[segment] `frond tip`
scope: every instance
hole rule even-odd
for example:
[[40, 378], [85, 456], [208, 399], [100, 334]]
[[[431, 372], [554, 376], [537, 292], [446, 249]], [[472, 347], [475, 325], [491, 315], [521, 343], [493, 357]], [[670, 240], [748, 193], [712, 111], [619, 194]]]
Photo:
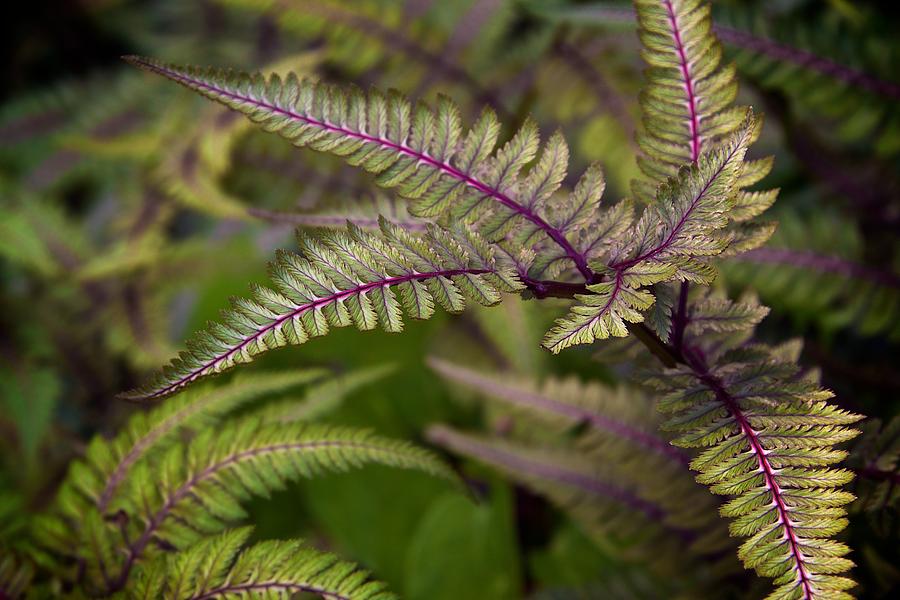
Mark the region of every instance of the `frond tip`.
[[312, 337], [325, 335], [331, 327], [355, 326], [361, 330], [373, 329], [379, 322], [387, 332], [401, 332], [403, 311], [414, 318], [427, 319], [433, 314], [435, 302], [451, 312], [462, 311], [466, 298], [484, 305], [493, 305], [501, 300], [500, 292], [517, 290], [522, 287], [515, 275], [495, 263], [491, 247], [474, 234], [431, 226], [423, 237], [416, 237], [382, 219], [380, 233], [367, 232], [349, 224], [346, 232], [327, 231], [318, 239], [300, 237], [301, 255], [282, 251], [270, 268], [273, 288], [255, 287], [252, 299], [234, 299], [232, 309], [223, 313], [222, 323], [213, 323], [188, 343], [188, 348], [146, 386], [124, 395], [130, 399], [147, 400], [168, 395], [203, 377], [222, 372], [269, 350], [291, 344], [302, 344]]

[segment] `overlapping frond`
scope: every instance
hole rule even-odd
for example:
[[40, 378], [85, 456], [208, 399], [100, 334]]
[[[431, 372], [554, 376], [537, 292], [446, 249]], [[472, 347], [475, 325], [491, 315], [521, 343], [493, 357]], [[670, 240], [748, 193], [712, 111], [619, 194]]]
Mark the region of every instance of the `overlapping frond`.
[[[635, 446], [640, 450], [680, 465], [688, 465], [687, 455], [673, 447], [656, 433], [658, 423], [646, 410], [646, 402], [636, 401], [636, 391], [626, 388], [613, 388], [596, 384], [586, 384], [573, 379], [548, 379], [539, 385], [534, 381], [516, 374], [493, 374], [474, 370], [459, 364], [433, 357], [428, 360], [429, 366], [449, 381], [475, 389], [489, 398], [500, 402], [518, 412], [523, 412], [541, 421], [541, 430], [548, 431], [548, 425], [555, 424], [550, 430], [557, 434], [583, 425], [614, 442]], [[624, 454], [635, 448], [629, 448]]]
[[378, 463], [396, 467], [418, 469], [428, 473], [453, 479], [453, 475], [429, 453], [402, 442], [380, 438], [367, 432], [300, 423], [264, 425], [255, 419], [245, 419], [222, 428], [205, 430], [186, 448], [176, 447], [167, 452], [156, 470], [143, 465], [135, 469], [123, 498], [122, 509], [132, 517], [128, 525], [132, 542], [128, 550], [129, 564], [159, 544], [182, 549], [205, 535], [221, 531], [225, 524], [244, 517], [242, 502], [253, 495], [266, 495], [290, 481], [328, 471], [342, 471], [368, 463]]
[[715, 515], [714, 503], [689, 477], [686, 470], [654, 470], [650, 465], [659, 463], [652, 460], [646, 463], [626, 453], [612, 451], [611, 446], [591, 447], [596, 439], [589, 435], [574, 443], [566, 443], [564, 436], [552, 441], [537, 442], [532, 438], [519, 441], [501, 437], [469, 434], [439, 425], [430, 428], [427, 433], [429, 440], [453, 452], [492, 467], [555, 505], [600, 547], [615, 546], [625, 560], [647, 564], [658, 574], [671, 574], [702, 562], [708, 570], [698, 575], [698, 579], [714, 578], [738, 569], [727, 534]]
[[752, 289], [775, 310], [787, 313], [801, 326], [812, 325], [826, 334], [849, 327], [863, 335], [885, 334], [892, 339], [900, 339], [900, 274], [889, 268], [877, 268], [863, 256], [863, 237], [838, 214], [818, 210], [812, 215], [803, 217], [793, 212], [780, 214], [778, 230], [768, 245], [731, 257], [723, 266], [723, 275], [729, 283]]
[[[639, 164], [647, 179], [635, 183], [635, 195], [646, 202], [655, 197], [655, 187], [674, 175], [682, 165], [697, 161], [704, 151], [719, 144], [739, 130], [746, 108], [730, 106], [738, 93], [734, 66], [721, 67], [721, 46], [712, 30], [710, 4], [697, 0], [637, 0], [636, 5], [643, 51], [642, 56], [649, 67], [646, 73], [647, 83], [641, 96], [645, 130], [637, 139], [645, 156], [639, 157]], [[757, 182], [772, 168], [769, 159], [756, 163], [748, 173]], [[771, 195], [766, 206], [775, 198]]]
[[239, 377], [236, 381], [216, 389], [195, 390], [176, 397], [148, 412], [140, 412], [134, 415], [116, 437], [110, 441], [98, 436], [91, 441], [83, 460], [72, 463], [66, 485], [60, 492], [60, 502], [74, 519], [91, 504], [102, 514], [115, 511], [115, 500], [121, 486], [129, 477], [134, 466], [170, 444], [174, 435], [187, 428], [196, 429], [207, 427], [241, 405], [270, 394], [285, 391], [324, 377], [328, 373], [320, 368], [284, 372], [272, 372]]
[[[638, 0], [636, 4], [643, 58], [649, 66], [646, 72], [647, 81], [641, 95], [644, 130], [637, 136], [643, 155], [638, 158], [638, 163], [646, 178], [634, 181], [633, 190], [636, 197], [647, 204], [653, 202], [657, 186], [676, 174], [682, 165], [696, 162], [704, 152], [725, 142], [741, 128], [747, 108], [732, 105], [738, 93], [734, 66], [720, 66], [722, 48], [713, 31], [710, 5], [700, 0]], [[733, 222], [734, 238], [729, 243], [736, 248], [746, 249], [762, 244], [771, 232], [771, 227], [746, 223], [771, 207], [779, 190], [747, 191], [768, 174], [773, 164], [772, 157], [747, 161], [732, 191], [734, 203], [726, 218]]]
[[[221, 530], [229, 523], [245, 516], [241, 504], [253, 495], [266, 495], [292, 481], [328, 471], [341, 471], [371, 463], [414, 469], [453, 480], [453, 474], [429, 453], [402, 442], [384, 439], [364, 431], [310, 424], [300, 421], [336, 402], [339, 397], [385, 373], [383, 368], [360, 371], [329, 379], [322, 370], [314, 369], [240, 377], [228, 385], [203, 393], [189, 392], [167, 400], [154, 410], [134, 416], [124, 431], [113, 440], [93, 439], [85, 459], [73, 464], [51, 511], [39, 518], [34, 528], [41, 545], [59, 559], [59, 571], [70, 569], [88, 593], [106, 594], [128, 589], [132, 568], [146, 566], [151, 555], [186, 547]], [[249, 401], [275, 396], [261, 409], [244, 413], [221, 425], [221, 418]], [[312, 383], [298, 400], [277, 399], [305, 383]]]
[[469, 131], [464, 130], [458, 107], [446, 97], [441, 97], [435, 110], [421, 103], [414, 106], [398, 92], [363, 91], [296, 78], [244, 74], [221, 70], [181, 67], [141, 57], [126, 57], [134, 65], [166, 77], [242, 113], [268, 131], [276, 132], [297, 145], [343, 157], [350, 163], [377, 175], [376, 182], [383, 187], [392, 188], [410, 201], [412, 215], [479, 224], [480, 231], [488, 240], [501, 240], [515, 229], [515, 240], [537, 243], [536, 237], [542, 236], [542, 244], [561, 247], [566, 259], [586, 277], [590, 277], [586, 254], [571, 241], [582, 233], [577, 226], [598, 207], [589, 193], [573, 214], [566, 214], [558, 225], [548, 218], [550, 199], [560, 187], [568, 166], [568, 148], [560, 133], [551, 136], [534, 165], [524, 177], [520, 172], [539, 156], [540, 141], [536, 125], [528, 120], [505, 145], [495, 151], [501, 126], [494, 112], [487, 108]]
[[879, 529], [889, 535], [897, 520], [897, 513], [900, 506], [900, 415], [883, 423], [878, 419], [868, 421], [861, 427], [863, 434], [853, 449], [849, 461], [857, 474], [854, 491], [859, 498], [853, 507], [856, 511], [863, 511], [878, 525]]
[[188, 348], [145, 387], [128, 394], [131, 398], [150, 399], [169, 394], [205, 376], [221, 372], [237, 364], [251, 361], [256, 355], [284, 345], [305, 343], [311, 337], [324, 335], [333, 327], [354, 326], [361, 330], [373, 329], [380, 323], [387, 332], [402, 331], [402, 312], [419, 319], [430, 318], [437, 303], [452, 313], [464, 309], [466, 299], [488, 305], [499, 303], [501, 291], [513, 291], [521, 287], [515, 275], [494, 262], [493, 249], [472, 233], [431, 227], [426, 235], [417, 237], [382, 219], [380, 233], [367, 232], [351, 225], [346, 232], [327, 232], [317, 239], [300, 237], [301, 255], [282, 251], [270, 268], [273, 288], [254, 288], [253, 299], [235, 299], [232, 309], [223, 313], [222, 324], [212, 324], [188, 343]]
[[682, 168], [676, 178], [669, 179], [659, 190], [656, 202], [647, 208], [631, 228], [617, 239], [604, 262], [595, 262], [590, 265], [608, 280], [586, 287], [594, 294], [575, 296], [579, 301], [545, 338], [544, 345], [555, 353], [566, 347], [612, 336], [623, 337], [628, 333], [626, 322], [642, 322], [643, 312], [653, 304], [654, 296], [643, 287], [674, 280], [709, 283], [716, 274], [709, 258], [721, 253], [732, 239], [723, 229], [727, 223], [727, 215], [734, 206], [734, 188], [745, 169], [744, 154], [758, 133], [758, 122], [751, 117], [728, 143], [710, 150], [696, 162]]
[[310, 594], [336, 600], [391, 600], [396, 597], [388, 592], [384, 584], [370, 579], [369, 574], [353, 564], [340, 560], [332, 554], [321, 552], [307, 546], [299, 540], [264, 541], [243, 549], [251, 532], [248, 527], [228, 531], [206, 539], [183, 551], [149, 565], [136, 574], [136, 585], [123, 596], [130, 600], [156, 598], [167, 600], [210, 600], [218, 598], [243, 598], [255, 600], [273, 600], [291, 597], [297, 594]]
[[660, 422], [649, 398], [631, 386], [613, 388], [596, 384], [585, 384], [572, 379], [550, 379], [540, 385], [522, 374], [501, 376], [480, 372], [446, 361], [430, 359], [431, 367], [449, 380], [480, 391], [488, 402], [503, 428], [503, 438], [468, 435], [445, 427], [435, 427], [428, 433], [431, 440], [455, 452], [493, 466], [556, 504], [602, 547], [611, 536], [625, 544], [630, 557], [651, 561], [661, 573], [679, 564], [682, 568], [698, 557], [712, 567], [704, 577], [739, 570], [725, 526], [716, 516], [716, 502], [691, 478], [687, 467], [689, 455], [655, 433]]
[[661, 392], [660, 409], [671, 415], [664, 427], [678, 434], [673, 443], [683, 447], [703, 450], [690, 465], [701, 474], [696, 478], [713, 492], [734, 497], [721, 508], [722, 515], [733, 519], [730, 527], [732, 535], [746, 537], [738, 553], [747, 568], [755, 569], [759, 575], [775, 578], [776, 589], [769, 597], [774, 599], [850, 598], [845, 591], [856, 584], [841, 574], [853, 566], [845, 556], [850, 548], [832, 538], [847, 525], [845, 505], [851, 502], [854, 496], [840, 488], [854, 477], [849, 470], [831, 467], [845, 458], [847, 453], [834, 447], [858, 435], [850, 425], [863, 418], [826, 403], [832, 394], [800, 374], [795, 362], [797, 353], [748, 344], [725, 353], [709, 368], [695, 358], [650, 380]]

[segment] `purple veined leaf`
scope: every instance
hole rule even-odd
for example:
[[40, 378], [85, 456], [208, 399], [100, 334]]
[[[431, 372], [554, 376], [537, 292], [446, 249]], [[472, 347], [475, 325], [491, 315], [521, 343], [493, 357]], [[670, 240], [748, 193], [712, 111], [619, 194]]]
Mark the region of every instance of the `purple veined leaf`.
[[[869, 92], [889, 99], [900, 100], [900, 83], [885, 80], [843, 64], [832, 59], [733, 27], [714, 23], [712, 29], [721, 41], [732, 46], [754, 52], [772, 59], [792, 64], [798, 67], [810, 70], [840, 81], [850, 86], [863, 88]], [[603, 3], [589, 4], [570, 9], [543, 9], [538, 2], [526, 4], [533, 12], [551, 21], [568, 22], [581, 26], [632, 26], [636, 20], [634, 11], [630, 9]]]
[[[542, 216], [536, 205], [525, 206], [512, 195], [521, 168], [532, 160], [537, 149], [536, 127], [528, 123], [489, 161], [500, 127], [492, 113], [485, 113], [468, 135], [456, 158], [463, 166], [452, 163], [462, 132], [457, 108], [446, 99], [439, 102], [437, 114], [420, 104], [413, 113], [408, 102], [396, 95], [388, 97], [373, 91], [367, 99], [357, 90], [323, 86], [289, 77], [284, 83], [276, 76], [266, 81], [261, 75], [251, 76], [210, 69], [184, 68], [141, 57], [124, 58], [138, 67], [163, 76], [241, 112], [291, 140], [295, 144], [347, 156], [349, 161], [381, 175], [381, 185], [400, 188], [401, 195], [413, 199], [416, 216], [428, 217], [453, 211], [455, 219], [473, 221], [484, 212], [480, 207], [487, 201], [490, 207], [502, 211], [484, 225], [492, 227], [487, 236], [502, 236], [519, 218], [545, 234], [550, 242], [559, 246], [587, 281], [594, 278], [584, 253], [576, 249], [566, 233]], [[332, 94], [343, 99], [335, 103], [337, 115], [321, 114], [313, 99], [324, 94]], [[293, 96], [287, 99], [281, 95], [286, 87]], [[539, 186], [542, 182], [524, 179], [531, 186]], [[263, 86], [252, 91], [247, 86]]]

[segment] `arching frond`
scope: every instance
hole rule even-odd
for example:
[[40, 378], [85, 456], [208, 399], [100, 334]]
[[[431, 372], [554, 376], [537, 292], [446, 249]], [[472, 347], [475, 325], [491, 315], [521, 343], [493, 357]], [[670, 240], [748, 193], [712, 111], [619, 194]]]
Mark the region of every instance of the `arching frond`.
[[187, 428], [197, 429], [208, 426], [239, 406], [266, 395], [287, 390], [324, 377], [328, 372], [319, 368], [278, 373], [274, 372], [239, 377], [236, 381], [214, 390], [195, 390], [177, 397], [146, 413], [140, 412], [134, 415], [123, 430], [111, 441], [97, 436], [88, 447], [84, 460], [72, 463], [66, 485], [60, 492], [61, 502], [74, 520], [87, 508], [85, 502], [96, 507], [99, 512], [115, 511], [115, 500], [120, 491], [120, 487], [130, 476], [131, 469], [154, 453], [171, 445], [173, 436]]
[[[569, 261], [586, 277], [590, 277], [585, 253], [576, 248], [572, 239], [580, 235], [575, 218], [569, 224], [554, 224], [548, 215], [548, 203], [561, 184], [568, 166], [568, 147], [559, 133], [550, 137], [539, 159], [526, 177], [519, 176], [522, 169], [536, 158], [541, 147], [536, 125], [528, 120], [506, 145], [495, 151], [501, 126], [492, 110], [485, 110], [469, 132], [463, 130], [459, 109], [453, 102], [442, 96], [435, 111], [421, 103], [415, 106], [398, 93], [373, 90], [367, 95], [355, 88], [344, 88], [296, 78], [235, 73], [221, 70], [181, 67], [141, 57], [125, 57], [135, 65], [168, 78], [244, 114], [267, 130], [278, 133], [295, 144], [344, 157], [349, 163], [378, 175], [377, 184], [395, 189], [411, 202], [411, 213], [420, 217], [443, 217], [466, 223], [479, 222], [481, 233], [491, 240], [500, 240], [515, 229], [517, 240], [524, 241], [541, 234], [548, 243], [560, 247]], [[596, 211], [596, 202], [585, 202], [581, 210], [589, 215]]]
[[435, 302], [451, 312], [462, 311], [466, 299], [488, 305], [500, 302], [500, 291], [513, 291], [521, 287], [515, 275], [494, 262], [492, 249], [474, 234], [432, 227], [424, 237], [415, 237], [382, 219], [380, 234], [372, 233], [350, 226], [347, 232], [327, 232], [318, 239], [301, 237], [302, 256], [283, 251], [271, 266], [273, 289], [257, 287], [251, 300], [235, 299], [233, 309], [224, 313], [222, 324], [211, 324], [207, 330], [199, 333], [184, 352], [147, 385], [126, 396], [146, 400], [170, 394], [203, 377], [224, 371], [239, 363], [249, 362], [258, 354], [289, 344], [302, 344], [312, 337], [325, 335], [331, 327], [355, 326], [362, 331], [372, 329], [380, 322], [387, 332], [402, 331], [402, 314], [404, 310], [414, 318], [425, 319], [433, 315]]
[[662, 392], [661, 410], [672, 415], [665, 426], [680, 435], [672, 442], [683, 447], [703, 450], [690, 465], [699, 472], [698, 481], [710, 486], [712, 492], [734, 497], [721, 508], [722, 515], [734, 519], [730, 527], [732, 535], [748, 538], [737, 553], [747, 568], [755, 569], [760, 575], [775, 578], [776, 589], [769, 598], [787, 599], [846, 598], [845, 590], [855, 585], [853, 581], [840, 575], [854, 565], [845, 557], [850, 548], [831, 539], [847, 525], [845, 505], [854, 500], [851, 494], [839, 488], [852, 479], [851, 471], [830, 466], [843, 460], [847, 453], [834, 447], [858, 435], [849, 425], [863, 418], [826, 403], [832, 394], [800, 375], [792, 358], [767, 347], [751, 344], [725, 353], [711, 368], [690, 357], [687, 365], [667, 370], [652, 382]]

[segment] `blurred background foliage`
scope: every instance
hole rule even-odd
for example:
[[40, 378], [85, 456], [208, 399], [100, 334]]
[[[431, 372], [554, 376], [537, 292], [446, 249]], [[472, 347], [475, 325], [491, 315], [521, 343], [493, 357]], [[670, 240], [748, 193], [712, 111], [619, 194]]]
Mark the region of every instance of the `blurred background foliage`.
[[[572, 142], [575, 175], [593, 159], [604, 163], [612, 199], [626, 196], [636, 172], [634, 136], [642, 66], [629, 7], [620, 3], [513, 0], [49, 0], [17, 4], [17, 15], [5, 18], [0, 79], [0, 385], [0, 548], [15, 548], [32, 515], [46, 507], [72, 459], [94, 434], [112, 435], [137, 407], [113, 398], [176, 353], [183, 339], [265, 275], [264, 265], [277, 247], [291, 247], [294, 227], [340, 226], [346, 216], [407, 218], [402, 205], [336, 160], [299, 150], [167, 82], [136, 72], [119, 61], [121, 54], [139, 53], [177, 62], [296, 72], [329, 80], [396, 88], [415, 97], [452, 96], [473, 118], [485, 103], [494, 106], [509, 134], [530, 113], [547, 133], [559, 127]], [[776, 155], [776, 169], [765, 184], [783, 189], [774, 212], [781, 226], [768, 246], [728, 261], [719, 285], [735, 293], [751, 287], [773, 311], [762, 327], [776, 338], [803, 337], [805, 366], [818, 367], [841, 406], [887, 422], [898, 414], [900, 319], [900, 55], [898, 6], [870, 0], [716, 1], [715, 16], [727, 55], [738, 66], [742, 95], [767, 117], [758, 153]], [[466, 462], [459, 465], [474, 491], [476, 501], [425, 475], [374, 468], [296, 485], [250, 507], [258, 538], [302, 536], [363, 564], [404, 597], [415, 599], [557, 597], [555, 589], [581, 589], [581, 597], [659, 597], [658, 571], [623, 562], [620, 550], [521, 486], [513, 486], [493, 471]], [[429, 355], [541, 379], [554, 375], [613, 383], [622, 376], [583, 348], [552, 361], [536, 348], [550, 315], [546, 306], [518, 300], [497, 308], [410, 324], [404, 336], [341, 330], [311, 344], [270, 353], [251, 370], [324, 366], [339, 372], [388, 363], [396, 368], [382, 379], [350, 393], [320, 418], [424, 443], [426, 427], [438, 422], [502, 435], [510, 417], [475, 403], [469, 391], [445, 383], [425, 363]], [[897, 544], [898, 427], [874, 422], [853, 458], [867, 492], [848, 533], [864, 597], [895, 597], [900, 591]], [[0, 580], [10, 574], [0, 559]]]

